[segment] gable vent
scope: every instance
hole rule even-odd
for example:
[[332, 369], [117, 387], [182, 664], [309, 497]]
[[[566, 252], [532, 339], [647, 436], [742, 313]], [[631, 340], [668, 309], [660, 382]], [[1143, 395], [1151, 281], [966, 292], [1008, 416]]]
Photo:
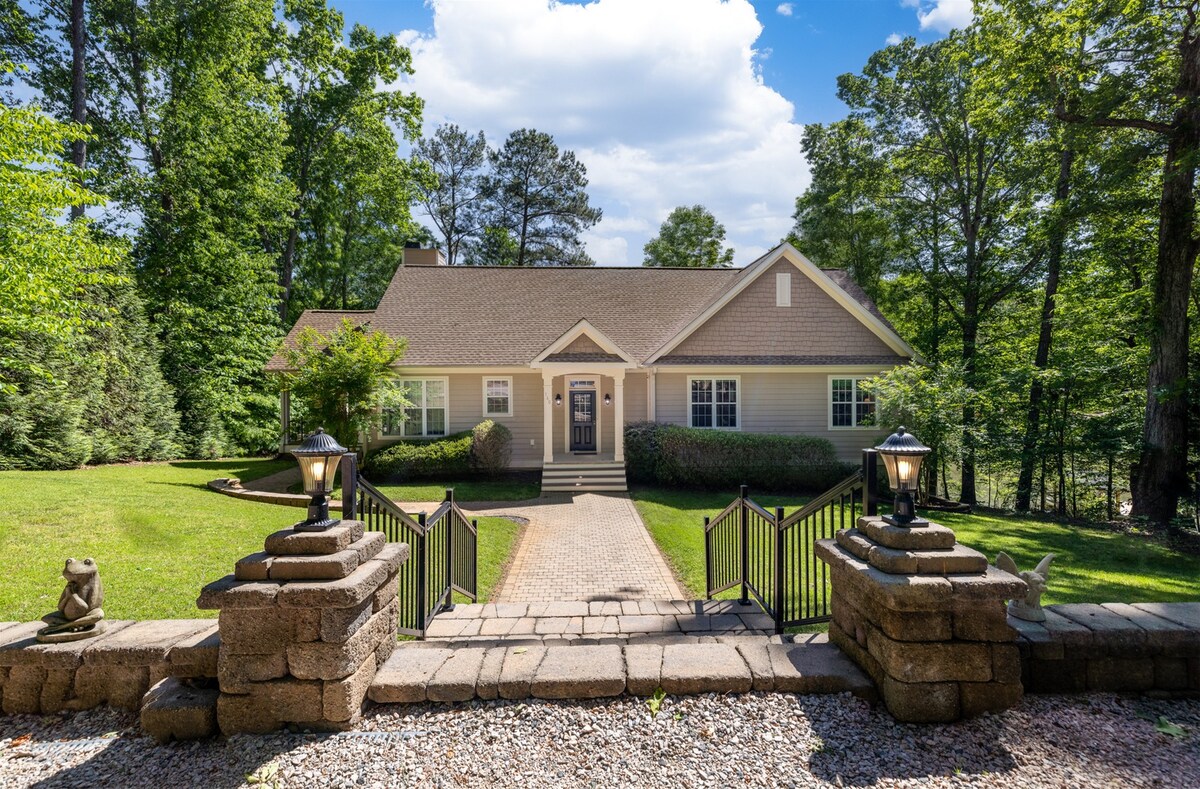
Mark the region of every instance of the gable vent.
[[792, 292], [791, 287], [792, 277], [791, 273], [777, 273], [776, 278], [776, 303], [778, 307], [791, 307], [791, 296]]

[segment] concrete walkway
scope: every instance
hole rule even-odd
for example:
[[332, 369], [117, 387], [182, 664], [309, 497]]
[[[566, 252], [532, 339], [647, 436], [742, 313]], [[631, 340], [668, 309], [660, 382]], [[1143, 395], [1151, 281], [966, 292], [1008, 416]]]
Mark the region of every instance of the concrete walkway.
[[536, 500], [506, 504], [475, 505], [465, 504], [463, 508], [480, 515], [515, 515], [529, 520], [507, 575], [493, 597], [495, 602], [531, 602], [632, 600], [680, 600], [686, 597], [626, 493], [586, 493], [573, 495], [548, 495]]

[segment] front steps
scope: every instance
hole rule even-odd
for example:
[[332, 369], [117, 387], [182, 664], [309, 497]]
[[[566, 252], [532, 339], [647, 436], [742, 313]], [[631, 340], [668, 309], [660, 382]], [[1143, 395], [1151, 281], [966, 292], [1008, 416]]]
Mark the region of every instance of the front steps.
[[376, 674], [367, 695], [377, 703], [461, 702], [476, 699], [590, 699], [626, 695], [651, 697], [660, 689], [670, 695], [696, 695], [710, 693], [785, 692], [807, 694], [848, 692], [873, 702], [877, 692], [867, 676], [823, 634], [796, 635], [794, 643], [778, 636], [722, 636], [693, 640], [684, 635], [604, 640], [553, 645], [534, 640], [527, 642], [502, 641], [487, 645], [452, 648], [429, 642], [402, 643]]
[[547, 462], [543, 467], [541, 493], [621, 492], [627, 491], [624, 462], [568, 462]]

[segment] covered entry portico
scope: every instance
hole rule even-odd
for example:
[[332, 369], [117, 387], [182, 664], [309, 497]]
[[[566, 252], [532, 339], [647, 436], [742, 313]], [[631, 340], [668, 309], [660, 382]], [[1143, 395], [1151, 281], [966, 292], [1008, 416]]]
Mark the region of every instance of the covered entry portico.
[[626, 419], [626, 374], [637, 366], [633, 359], [584, 319], [548, 347], [530, 365], [541, 372], [543, 387], [543, 490], [624, 490], [624, 427]]

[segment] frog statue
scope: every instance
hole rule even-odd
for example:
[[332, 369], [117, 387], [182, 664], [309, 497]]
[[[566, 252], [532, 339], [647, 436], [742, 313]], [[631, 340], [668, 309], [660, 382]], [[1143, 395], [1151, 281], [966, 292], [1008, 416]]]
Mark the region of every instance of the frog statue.
[[59, 600], [57, 611], [46, 615], [41, 619], [47, 626], [37, 631], [37, 641], [50, 643], [80, 640], [104, 633], [103, 589], [95, 561], [91, 557], [80, 561], [69, 557], [61, 575], [68, 581]]
[[1050, 565], [1055, 558], [1055, 554], [1047, 554], [1032, 571], [1019, 572], [1013, 559], [1004, 552], [999, 552], [995, 566], [1001, 570], [1019, 577], [1026, 582], [1027, 590], [1024, 599], [1013, 599], [1008, 604], [1007, 611], [1009, 615], [1022, 620], [1034, 622], [1046, 622], [1046, 615], [1039, 600], [1047, 589]]

